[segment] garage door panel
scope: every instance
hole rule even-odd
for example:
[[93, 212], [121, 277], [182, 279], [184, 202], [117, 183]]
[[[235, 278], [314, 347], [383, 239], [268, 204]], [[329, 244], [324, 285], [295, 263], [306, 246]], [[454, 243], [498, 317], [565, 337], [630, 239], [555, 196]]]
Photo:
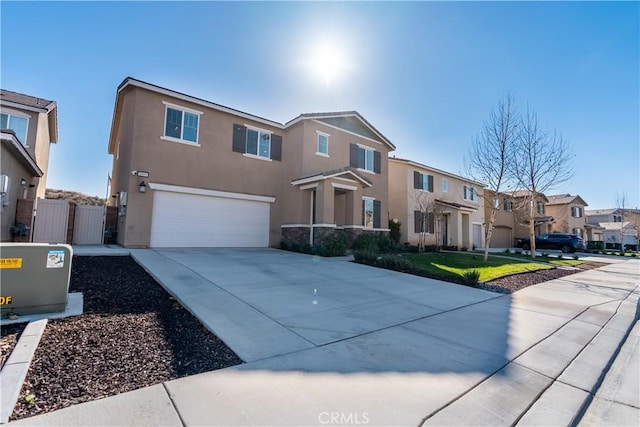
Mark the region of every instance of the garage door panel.
[[270, 203], [208, 196], [156, 191], [154, 195], [151, 240], [151, 247], [267, 247], [269, 242], [269, 225]]

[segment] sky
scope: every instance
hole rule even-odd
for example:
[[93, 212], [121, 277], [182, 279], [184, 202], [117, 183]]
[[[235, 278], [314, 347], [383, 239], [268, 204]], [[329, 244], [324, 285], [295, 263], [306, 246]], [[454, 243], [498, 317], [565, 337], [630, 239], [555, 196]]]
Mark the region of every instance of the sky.
[[536, 111], [541, 126], [561, 133], [571, 147], [574, 177], [546, 194], [579, 194], [593, 209], [615, 207], [617, 194], [626, 194], [629, 208], [640, 206], [640, 2], [362, 2], [340, 3], [287, 2], [0, 2], [0, 7], [0, 85], [4, 89], [57, 101], [59, 125], [58, 143], [52, 146], [47, 187], [75, 191], [105, 197], [112, 159], [107, 150], [117, 86], [128, 76], [283, 123], [303, 113], [356, 110], [397, 146], [394, 155], [464, 176], [464, 158], [492, 108], [509, 91], [521, 106]]

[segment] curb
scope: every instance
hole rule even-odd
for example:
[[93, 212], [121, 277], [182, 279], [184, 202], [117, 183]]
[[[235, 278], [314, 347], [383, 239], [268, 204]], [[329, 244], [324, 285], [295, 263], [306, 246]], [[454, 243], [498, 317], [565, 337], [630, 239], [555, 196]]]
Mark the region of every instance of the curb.
[[37, 347], [47, 325], [48, 319], [44, 319], [31, 322], [25, 328], [19, 340], [5, 364], [0, 374], [0, 394], [2, 398], [0, 405], [0, 424], [4, 424], [8, 422], [11, 415], [18, 400], [21, 389]]

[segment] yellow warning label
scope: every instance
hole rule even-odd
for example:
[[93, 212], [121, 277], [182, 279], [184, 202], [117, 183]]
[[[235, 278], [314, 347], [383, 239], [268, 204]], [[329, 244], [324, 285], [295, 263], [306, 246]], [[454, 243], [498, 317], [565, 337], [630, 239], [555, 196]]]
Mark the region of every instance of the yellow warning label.
[[0, 258], [0, 269], [18, 269], [22, 268], [22, 258]]
[[0, 305], [11, 305], [12, 303], [12, 296], [0, 296]]

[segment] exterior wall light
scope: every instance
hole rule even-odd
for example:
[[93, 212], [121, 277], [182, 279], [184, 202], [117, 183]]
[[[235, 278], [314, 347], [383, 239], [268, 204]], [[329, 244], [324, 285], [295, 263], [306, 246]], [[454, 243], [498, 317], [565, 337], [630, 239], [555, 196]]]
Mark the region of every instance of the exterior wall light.
[[139, 192], [142, 193], [146, 193], [147, 187], [144, 181], [142, 181], [139, 185]]

